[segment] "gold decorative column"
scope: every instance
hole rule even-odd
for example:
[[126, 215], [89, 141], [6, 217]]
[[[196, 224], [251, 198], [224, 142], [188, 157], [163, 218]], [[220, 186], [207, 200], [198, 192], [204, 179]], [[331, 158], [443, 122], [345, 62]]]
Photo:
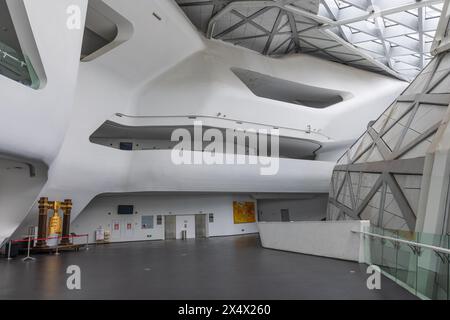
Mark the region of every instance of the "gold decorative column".
[[61, 240], [61, 244], [66, 245], [70, 245], [71, 243], [71, 239], [69, 238], [65, 238], [70, 235], [70, 218], [72, 206], [72, 202], [71, 199], [65, 199], [61, 207], [63, 211], [63, 224], [62, 235], [63, 239]]
[[[38, 239], [42, 239], [47, 237], [47, 214], [50, 207], [48, 200], [49, 199], [45, 197], [41, 197], [38, 203], [39, 203], [39, 212], [38, 233]], [[38, 240], [36, 243], [36, 247], [43, 248], [43, 247], [47, 247], [46, 240]]]

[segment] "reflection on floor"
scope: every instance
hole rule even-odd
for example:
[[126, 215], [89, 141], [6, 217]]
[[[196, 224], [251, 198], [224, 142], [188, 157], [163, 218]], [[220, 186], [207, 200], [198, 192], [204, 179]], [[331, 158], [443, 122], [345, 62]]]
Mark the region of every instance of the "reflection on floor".
[[[0, 259], [0, 299], [412, 299], [416, 298], [387, 278], [382, 279], [382, 290], [367, 290], [365, 266], [350, 262], [272, 250], [262, 249], [257, 235], [190, 240], [157, 241], [91, 246], [91, 250], [71, 253], [64, 253], [59, 256], [49, 255], [40, 255], [35, 262], [23, 262], [17, 258], [11, 261]], [[67, 277], [66, 270], [69, 265], [78, 265], [81, 269], [81, 290], [68, 290], [66, 284]]]

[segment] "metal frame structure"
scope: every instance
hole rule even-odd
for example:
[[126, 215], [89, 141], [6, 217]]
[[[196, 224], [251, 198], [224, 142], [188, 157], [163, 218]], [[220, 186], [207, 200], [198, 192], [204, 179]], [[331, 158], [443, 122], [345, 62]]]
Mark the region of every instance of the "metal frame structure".
[[445, 0], [398, 0], [394, 1], [384, 0], [253, 0], [177, 0], [179, 5], [198, 28], [205, 33], [206, 37], [223, 40], [255, 50], [265, 55], [276, 56], [299, 52], [317, 55], [333, 61], [390, 75], [405, 80], [411, 80], [421, 71], [432, 58], [430, 50]]
[[324, 9], [321, 11], [337, 22], [329, 24], [326, 28], [332, 30], [357, 47], [365, 51], [394, 70], [411, 78], [415, 77], [426, 65], [431, 59], [431, 46], [440, 18], [444, 1], [434, 0], [411, 1], [407, 0], [388, 1], [384, 0], [321, 0]]
[[[380, 118], [370, 124], [366, 132], [344, 155], [338, 162], [333, 174], [329, 202], [328, 219], [332, 220], [351, 219], [371, 220], [372, 224], [383, 228], [415, 231], [418, 206], [411, 205], [411, 197], [407, 197], [406, 192], [407, 186], [401, 186], [395, 176], [414, 176], [420, 180], [424, 170], [426, 153], [432, 143], [436, 143], [445, 127], [444, 116], [450, 103], [450, 54], [444, 53], [436, 57], [410, 86], [388, 109]], [[394, 226], [389, 224], [383, 216], [387, 213], [395, 218], [397, 222]], [[364, 175], [372, 175], [371, 181], [362, 186], [361, 180]], [[421, 188], [420, 183], [416, 188], [416, 201], [420, 195]], [[389, 197], [390, 205], [395, 202], [394, 210], [387, 210]], [[362, 196], [361, 188], [365, 188]]]
[[450, 17], [450, 1], [446, 0], [444, 6], [442, 10], [441, 19], [438, 26], [433, 44], [431, 49], [433, 54], [437, 54], [446, 51], [450, 49], [450, 38], [448, 33]]

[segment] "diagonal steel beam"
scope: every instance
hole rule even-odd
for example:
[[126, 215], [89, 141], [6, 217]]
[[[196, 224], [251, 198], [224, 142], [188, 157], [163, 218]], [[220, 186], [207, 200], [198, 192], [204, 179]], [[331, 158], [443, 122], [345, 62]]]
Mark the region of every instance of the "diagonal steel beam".
[[267, 55], [268, 53], [274, 37], [277, 33], [281, 22], [284, 15], [284, 12], [280, 9], [278, 13], [277, 17], [271, 31], [269, 36], [262, 53], [263, 55]]
[[253, 1], [246, 0], [248, 1], [239, 1], [233, 2], [229, 4], [224, 8], [212, 17], [209, 21], [207, 30], [206, 37], [210, 39], [213, 35], [215, 25], [217, 21], [228, 13], [237, 8], [248, 7], [254, 8], [257, 7], [265, 8], [266, 7], [273, 7], [278, 5], [272, 1], [266, 1], [268, 0], [262, 1], [257, 0]]
[[[272, 8], [268, 7], [265, 7], [260, 10], [249, 16], [244, 18], [243, 19], [241, 15], [238, 15], [242, 20], [223, 31], [215, 36], [215, 38], [219, 39], [226, 35], [226, 34], [230, 33], [253, 20], [255, 18], [263, 14]], [[230, 11], [230, 13], [234, 12], [234, 9]]]
[[384, 160], [388, 160], [391, 153], [391, 152], [388, 147], [384, 141], [375, 130], [371, 127], [369, 127], [368, 130], [368, 132], [371, 137], [374, 141], [374, 143], [381, 154]]
[[408, 226], [410, 230], [414, 230], [416, 222], [416, 218], [415, 214], [411, 208], [406, 198], [397, 182], [392, 175], [393, 174], [385, 173], [383, 175], [383, 179], [389, 187], [402, 213], [402, 215]]
[[298, 31], [294, 16], [293, 15], [291, 12], [286, 12], [288, 19], [289, 24], [291, 29], [293, 42], [295, 43], [296, 49], [296, 50], [300, 50], [301, 48], [300, 44]]

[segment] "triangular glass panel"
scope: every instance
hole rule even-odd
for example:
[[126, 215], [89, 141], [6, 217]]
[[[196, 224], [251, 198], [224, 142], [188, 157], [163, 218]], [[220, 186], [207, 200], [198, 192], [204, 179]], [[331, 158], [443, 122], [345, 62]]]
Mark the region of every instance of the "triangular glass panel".
[[448, 75], [439, 83], [433, 88], [430, 93], [437, 94], [445, 94], [450, 93], [450, 75]]
[[368, 151], [366, 151], [361, 155], [360, 155], [354, 163], [365, 163], [367, 158], [368, 158], [372, 151], [373, 147], [370, 148], [366, 150]]
[[388, 115], [393, 106], [391, 106], [388, 110], [379, 117], [372, 126], [373, 129], [378, 133], [382, 132], [382, 130], [386, 127], [386, 123], [388, 119]]
[[262, 37], [258, 37], [237, 41], [230, 41], [235, 44], [255, 51], [262, 52], [267, 42], [268, 38], [269, 37], [266, 36]]
[[410, 159], [420, 157], [424, 157], [428, 151], [435, 136], [435, 133], [431, 135], [431, 136], [424, 140], [419, 143], [407, 152], [400, 157], [400, 159]]
[[240, 22], [242, 19], [235, 15], [230, 13], [229, 13], [227, 14], [226, 14], [220, 19], [217, 22], [214, 29], [214, 38], [221, 36], [228, 38], [230, 37], [230, 33], [223, 34], [223, 32], [230, 28], [230, 26], [232, 26]]
[[278, 30], [276, 31], [279, 33], [286, 32], [290, 32], [292, 31], [290, 25], [288, 18], [286, 14], [284, 14], [281, 19]]
[[396, 230], [409, 230], [407, 224], [397, 203], [388, 185], [386, 190], [385, 203], [381, 223], [381, 227], [385, 229]]
[[420, 195], [421, 189], [422, 175], [408, 175], [394, 174], [394, 177], [401, 189], [411, 208], [417, 217]]
[[449, 54], [445, 54], [440, 60], [438, 68], [436, 69], [436, 73], [445, 71], [449, 71], [450, 67], [450, 56]]
[[370, 153], [366, 158], [364, 161], [365, 162], [370, 162], [383, 161], [384, 159], [377, 147], [375, 144], [370, 151]]
[[347, 178], [344, 183], [344, 185], [341, 192], [340, 193], [337, 200], [342, 204], [348, 207], [349, 208], [353, 208], [352, 203], [350, 191], [349, 186], [349, 181]]
[[[225, 34], [222, 38], [222, 40], [236, 42], [234, 39], [237, 39], [245, 37], [245, 38], [250, 37], [262, 36], [266, 34], [265, 33], [251, 24], [247, 23], [244, 24], [238, 28], [230, 32]], [[241, 44], [240, 41], [239, 44]]]
[[389, 129], [391, 125], [399, 119], [403, 117], [408, 109], [412, 108], [412, 103], [408, 102], [398, 102], [394, 105], [396, 106], [389, 111], [391, 112], [387, 114], [388, 120], [385, 127], [385, 131]]
[[372, 126], [373, 129], [379, 133], [383, 132], [389, 128], [396, 120], [403, 116], [406, 111], [411, 107], [412, 103], [408, 102], [395, 102], [388, 108]]
[[342, 165], [349, 164], [350, 162], [349, 155], [349, 151], [348, 151], [338, 160], [337, 165]]
[[214, 5], [211, 3], [210, 5], [204, 4], [206, 5], [192, 6], [185, 6], [182, 8], [185, 13], [190, 19], [195, 26], [202, 31], [206, 33], [209, 21], [213, 11]]
[[270, 46], [269, 53], [271, 54], [280, 53], [284, 53], [288, 45], [290, 44], [291, 36], [290, 34], [284, 34], [282, 35], [275, 35]]
[[278, 15], [280, 11], [278, 8], [274, 8], [269, 10], [253, 19], [253, 21], [267, 30], [272, 30], [273, 27]]
[[335, 183], [335, 179], [337, 179], [337, 172], [335, 171], [333, 171], [331, 179], [329, 194], [330, 199], [331, 198], [334, 198], [335, 190], [334, 191], [335, 187], [334, 189]]
[[405, 146], [421, 135], [423, 133], [436, 124], [441, 122], [443, 118], [447, 108], [442, 106], [426, 104], [421, 104], [418, 109], [411, 124], [408, 129], [402, 142], [401, 147]]
[[372, 224], [377, 226], [378, 224], [379, 214], [380, 210], [381, 192], [381, 187], [380, 187], [370, 200], [366, 206], [362, 211], [360, 215], [360, 219], [363, 220], [369, 220]]
[[429, 80], [433, 74], [432, 73], [434, 69], [437, 62], [437, 59], [433, 59], [427, 66], [415, 79], [406, 90], [405, 89], [404, 95], [409, 95], [416, 94], [424, 92], [426, 88], [425, 88]]
[[354, 157], [357, 152], [360, 145], [366, 134], [366, 132], [364, 135], [357, 139], [353, 145], [350, 148], [347, 153], [348, 153], [349, 159], [352, 161]]
[[412, 110], [411, 110], [407, 113], [385, 133], [382, 137], [383, 140], [387, 145], [391, 151], [393, 151], [398, 142], [398, 141], [401, 137], [406, 125], [408, 120], [412, 114]]
[[428, 104], [420, 104], [414, 117], [413, 121], [411, 122], [410, 129], [411, 129], [417, 132], [422, 133], [434, 125], [441, 122], [448, 108], [443, 106], [438, 105]]
[[362, 137], [361, 137], [359, 141], [350, 149], [350, 157], [352, 161], [355, 161], [363, 152], [367, 151], [367, 148], [374, 142], [368, 133], [367, 133]]
[[357, 172], [351, 172], [350, 175], [350, 181], [353, 195], [355, 199], [355, 204], [358, 205], [358, 192], [359, 188], [360, 180], [361, 173]]
[[241, 14], [246, 17], [248, 17], [257, 12], [261, 10], [261, 8], [259, 7], [239, 7], [235, 9], [235, 10]]
[[408, 87], [403, 94], [406, 95], [411, 95], [421, 93], [425, 91], [425, 87], [427, 83], [427, 81], [430, 77], [432, 73], [420, 73], [415, 79]]
[[[333, 180], [333, 185], [334, 183], [333, 189], [334, 189], [333, 193], [336, 200], [339, 194], [339, 188], [341, 187], [345, 174], [345, 172], [343, 171], [335, 171], [335, 177]], [[342, 193], [342, 188], [341, 191]]]
[[375, 145], [370, 155], [367, 159], [366, 162], [371, 162], [384, 161], [384, 159], [382, 155], [378, 149]]
[[367, 196], [372, 189], [378, 179], [380, 175], [381, 174], [369, 173], [362, 173], [361, 176], [361, 182], [357, 195], [357, 204], [359, 205]]
[[339, 214], [339, 210], [341, 210], [334, 205], [330, 203], [329, 202], [328, 209], [328, 220], [337, 220]]

